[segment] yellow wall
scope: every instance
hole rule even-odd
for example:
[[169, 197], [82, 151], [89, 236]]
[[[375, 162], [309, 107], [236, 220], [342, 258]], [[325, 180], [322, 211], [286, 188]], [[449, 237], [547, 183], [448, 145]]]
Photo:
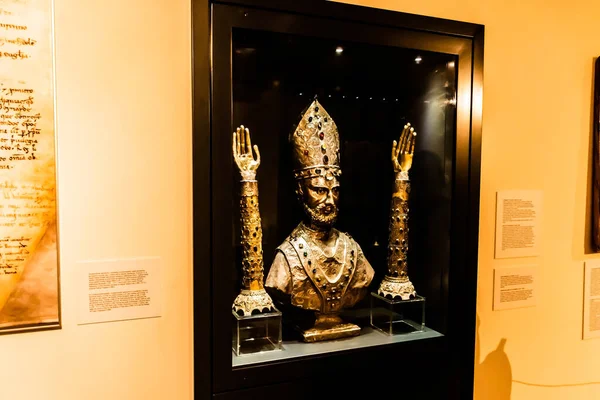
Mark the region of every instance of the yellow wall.
[[[584, 384], [600, 381], [600, 339], [582, 341], [583, 260], [599, 257], [588, 253], [586, 244], [589, 240], [589, 215], [593, 61], [600, 53], [598, 26], [600, 3], [590, 0], [530, 0], [526, 1], [502, 0], [346, 0], [350, 3], [477, 23], [485, 25], [482, 169], [478, 291], [477, 312], [480, 321], [478, 347], [480, 358], [476, 362], [476, 396], [479, 400], [600, 399], [600, 384]], [[540, 258], [493, 260], [495, 192], [503, 189], [541, 189], [544, 194], [543, 245]], [[533, 261], [539, 265], [541, 287], [538, 307], [492, 312], [493, 268], [500, 266], [521, 265]], [[494, 351], [504, 338], [504, 351]], [[566, 385], [558, 387], [548, 387], [543, 385]]]
[[[192, 393], [191, 228], [191, 152], [190, 1], [105, 0], [101, 2], [55, 0], [59, 195], [63, 316], [63, 330], [0, 337], [0, 399], [191, 399]], [[475, 389], [479, 399], [492, 400], [519, 399], [599, 399], [600, 385], [544, 387], [600, 381], [600, 340], [581, 341], [583, 260], [596, 257], [585, 253], [589, 227], [590, 138], [593, 59], [600, 54], [597, 26], [600, 4], [592, 1], [421, 0], [417, 1], [355, 0], [358, 4], [485, 24], [485, 47], [481, 208], [478, 297], [479, 334]], [[75, 268], [79, 260], [159, 255], [164, 260], [164, 309], [163, 318], [83, 326], [76, 326]], [[518, 265], [531, 260], [493, 260], [495, 191], [516, 188], [544, 190], [543, 255], [535, 260], [540, 266], [541, 287], [538, 307], [492, 312], [492, 273], [495, 266]], [[504, 338], [504, 351], [494, 351]]]
[[[0, 336], [0, 400], [87, 399], [91, 400], [192, 399], [192, 376], [191, 207], [191, 75], [190, 2], [165, 0], [109, 0], [97, 1], [55, 0], [57, 130], [58, 146], [58, 179], [63, 330]], [[162, 318], [81, 326], [76, 325], [76, 297], [75, 274], [78, 261], [105, 258], [121, 258], [158, 255], [163, 261], [163, 314]]]

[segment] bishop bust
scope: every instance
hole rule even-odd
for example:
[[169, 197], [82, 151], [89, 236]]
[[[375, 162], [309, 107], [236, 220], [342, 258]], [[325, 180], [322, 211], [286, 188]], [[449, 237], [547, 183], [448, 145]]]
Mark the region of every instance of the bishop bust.
[[313, 327], [303, 330], [303, 339], [308, 342], [354, 336], [360, 334], [360, 327], [343, 321], [339, 315], [342, 310], [353, 306], [367, 294], [374, 272], [358, 244], [349, 234], [341, 232], [334, 228], [338, 213], [341, 169], [340, 165], [339, 136], [336, 124], [318, 101], [314, 100], [304, 113], [300, 122], [290, 137], [293, 151], [294, 173], [296, 181], [296, 193], [304, 211], [304, 219], [292, 232], [278, 248], [265, 284], [270, 293], [296, 307], [315, 312], [315, 322]]

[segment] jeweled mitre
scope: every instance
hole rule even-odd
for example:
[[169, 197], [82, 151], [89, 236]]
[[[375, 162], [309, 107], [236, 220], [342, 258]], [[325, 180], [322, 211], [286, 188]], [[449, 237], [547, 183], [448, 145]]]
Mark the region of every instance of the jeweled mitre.
[[293, 150], [294, 175], [296, 179], [306, 179], [321, 176], [331, 179], [332, 177], [341, 175], [340, 160], [340, 145], [338, 129], [332, 118], [320, 103], [315, 99], [306, 110], [290, 138]]

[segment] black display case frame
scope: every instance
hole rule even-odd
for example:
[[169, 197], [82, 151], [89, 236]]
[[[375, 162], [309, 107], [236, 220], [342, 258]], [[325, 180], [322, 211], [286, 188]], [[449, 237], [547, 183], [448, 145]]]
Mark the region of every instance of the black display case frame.
[[[484, 29], [482, 25], [321, 1], [234, 0], [226, 2], [194, 0], [192, 4], [193, 66], [193, 124], [194, 352], [195, 398], [233, 399], [238, 398], [301, 398], [326, 396], [331, 385], [324, 382], [345, 379], [349, 382], [330, 394], [342, 395], [346, 387], [351, 394], [357, 388], [351, 384], [356, 374], [372, 383], [371, 393], [392, 394], [399, 390], [446, 398], [472, 398], [474, 360], [479, 209]], [[231, 281], [218, 266], [233, 262], [231, 252], [225, 247], [223, 221], [231, 221], [231, 207], [223, 207], [229, 200], [230, 191], [219, 189], [222, 176], [231, 177], [231, 170], [223, 170], [213, 155], [224, 146], [225, 140], [216, 136], [214, 132], [230, 132], [232, 128], [231, 71], [214, 71], [214, 62], [226, 63], [231, 57], [231, 34], [233, 26], [290, 33], [305, 31], [309, 25], [316, 35], [454, 54], [458, 57], [456, 128], [452, 210], [452, 267], [443, 278], [447, 310], [447, 333], [442, 337], [400, 343], [244, 367], [231, 368], [231, 342], [228, 338], [231, 331]], [[389, 369], [384, 365], [410, 359], [408, 370]]]

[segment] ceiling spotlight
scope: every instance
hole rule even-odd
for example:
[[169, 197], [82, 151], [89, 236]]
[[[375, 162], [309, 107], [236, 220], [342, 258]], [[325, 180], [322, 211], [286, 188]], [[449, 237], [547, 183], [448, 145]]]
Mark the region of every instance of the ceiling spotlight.
[[304, 94], [301, 92], [298, 94], [301, 96]]
[[343, 47], [339, 46], [335, 49], [336, 54], [340, 55], [341, 54], [342, 54], [344, 50]]
[[422, 60], [421, 56], [417, 56], [415, 59], [415, 63], [417, 64], [421, 64], [420, 63]]

